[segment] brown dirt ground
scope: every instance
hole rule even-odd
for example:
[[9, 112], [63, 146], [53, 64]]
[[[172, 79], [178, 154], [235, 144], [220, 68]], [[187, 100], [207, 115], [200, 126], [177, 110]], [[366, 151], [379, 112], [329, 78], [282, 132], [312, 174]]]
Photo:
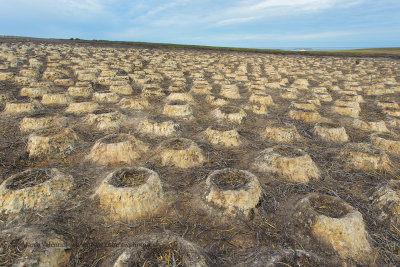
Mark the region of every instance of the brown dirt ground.
[[[263, 249], [267, 251], [287, 248], [311, 251], [322, 258], [337, 261], [338, 256], [325, 247], [315, 243], [296, 239], [287, 225], [291, 218], [287, 207], [306, 194], [314, 192], [340, 197], [363, 214], [372, 245], [375, 249], [377, 266], [400, 266], [400, 230], [376, 219], [377, 213], [373, 210], [369, 197], [375, 187], [390, 179], [399, 179], [398, 173], [374, 172], [350, 172], [343, 169], [336, 157], [342, 145], [324, 143], [312, 137], [312, 125], [290, 120], [286, 116], [290, 102], [271, 92], [276, 106], [268, 108], [269, 115], [256, 115], [249, 112], [245, 122], [236, 128], [245, 141], [245, 145], [238, 148], [229, 149], [217, 148], [196, 137], [214, 122], [207, 114], [213, 109], [201, 96], [194, 96], [196, 104], [194, 111], [195, 121], [180, 121], [182, 128], [181, 136], [194, 140], [203, 151], [207, 159], [203, 166], [185, 170], [163, 167], [152, 161], [153, 152], [138, 161], [137, 165], [149, 168], [157, 172], [161, 178], [165, 192], [169, 199], [165, 208], [157, 214], [140, 219], [136, 223], [111, 222], [106, 220], [107, 216], [91, 197], [99, 184], [109, 173], [125, 165], [108, 167], [94, 165], [84, 160], [96, 140], [105, 136], [101, 133], [84, 131], [79, 127], [80, 115], [66, 115], [82, 141], [72, 154], [53, 158], [30, 159], [26, 151], [26, 135], [20, 132], [19, 123], [23, 115], [12, 117], [0, 116], [0, 182], [10, 176], [30, 168], [56, 168], [73, 176], [77, 186], [70, 192], [69, 199], [54, 210], [46, 210], [39, 212], [25, 212], [15, 215], [1, 214], [0, 219], [0, 230], [10, 227], [9, 223], [25, 225], [36, 225], [53, 231], [65, 237], [71, 249], [70, 266], [100, 266], [113, 252], [113, 248], [92, 244], [119, 243], [147, 233], [170, 231], [200, 246], [204, 250], [209, 266], [230, 266], [241, 262]], [[203, 182], [212, 171], [224, 168], [249, 169], [257, 153], [276, 144], [262, 139], [259, 133], [268, 123], [289, 122], [295, 125], [301, 135], [308, 138], [295, 144], [310, 155], [322, 171], [322, 179], [305, 184], [288, 183], [273, 175], [253, 172], [262, 182], [263, 194], [256, 213], [251, 220], [234, 219], [223, 223], [206, 212], [189, 206], [194, 186]], [[130, 117], [162, 116], [163, 99], [155, 97], [150, 102], [154, 108], [149, 112], [143, 112], [120, 110], [118, 104], [104, 104], [103, 107], [115, 109]], [[0, 38], [0, 44], [26, 43], [80, 46], [91, 48], [91, 44], [78, 44], [68, 41]], [[20, 85], [10, 82], [0, 82], [0, 92], [9, 92], [18, 100], [28, 101], [28, 98], [19, 96]], [[347, 129], [352, 142], [368, 142], [369, 135], [354, 129]], [[245, 86], [240, 86], [242, 99], [230, 100], [230, 105], [241, 106], [246, 103], [250, 94]], [[365, 118], [376, 112], [368, 106], [378, 97], [365, 96], [366, 103], [360, 117]], [[329, 104], [322, 104], [318, 112], [340, 123], [342, 118], [329, 112]], [[142, 140], [154, 148], [166, 139], [138, 136]], [[42, 113], [48, 115], [63, 114], [65, 107], [47, 107]], [[233, 55], [260, 56], [252, 53], [216, 52], [201, 51], [214, 55]], [[132, 133], [134, 129], [129, 125], [122, 127], [119, 133]], [[187, 82], [186, 92], [190, 90], [191, 78], [185, 71]], [[92, 45], [124, 49], [126, 46], [110, 45]], [[94, 90], [104, 91], [104, 87], [94, 84]], [[393, 164], [398, 166], [400, 158], [392, 157]], [[165, 92], [169, 82], [165, 78], [162, 86]], [[219, 85], [212, 83], [214, 93], [218, 93]], [[358, 266], [353, 261], [347, 260], [348, 266]], [[67, 87], [59, 86], [55, 90], [66, 91]], [[18, 68], [10, 68], [6, 71], [18, 72]], [[133, 84], [136, 96], [141, 92]], [[38, 56], [41, 61], [46, 62], [45, 56]], [[399, 100], [399, 92], [392, 96]], [[28, 57], [33, 56], [32, 51], [28, 51]], [[157, 248], [162, 254], [165, 248]], [[263, 76], [267, 73], [262, 65]], [[293, 58], [301, 58], [301, 56], [287, 56]], [[400, 77], [396, 76], [397, 82], [400, 83]], [[281, 266], [291, 266], [284, 262]], [[288, 75], [289, 82], [294, 80]]]

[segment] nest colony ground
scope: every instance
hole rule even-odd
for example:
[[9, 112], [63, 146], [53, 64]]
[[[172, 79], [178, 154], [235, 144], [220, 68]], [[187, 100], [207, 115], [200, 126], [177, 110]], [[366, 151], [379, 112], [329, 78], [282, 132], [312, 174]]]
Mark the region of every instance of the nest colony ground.
[[400, 62], [395, 59], [326, 57], [169, 49], [135, 47], [113, 44], [80, 44], [67, 41], [3, 39], [0, 46], [0, 266], [16, 265], [33, 266], [391, 266], [400, 266], [400, 188], [399, 184], [400, 142]]

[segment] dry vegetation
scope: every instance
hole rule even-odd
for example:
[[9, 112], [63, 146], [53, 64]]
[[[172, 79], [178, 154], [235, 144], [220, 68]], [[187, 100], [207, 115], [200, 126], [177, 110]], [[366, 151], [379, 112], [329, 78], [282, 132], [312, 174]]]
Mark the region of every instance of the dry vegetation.
[[130, 47], [120, 44], [4, 39], [0, 46], [0, 265], [87, 266], [400, 266], [400, 188], [399, 184], [400, 142], [400, 62], [394, 59], [327, 57], [292, 55], [272, 55], [248, 52]]

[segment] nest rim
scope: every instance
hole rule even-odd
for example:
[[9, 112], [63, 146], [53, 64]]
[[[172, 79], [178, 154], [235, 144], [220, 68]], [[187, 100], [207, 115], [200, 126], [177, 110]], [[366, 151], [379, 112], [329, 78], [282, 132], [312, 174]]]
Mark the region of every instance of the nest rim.
[[[53, 178], [48, 172], [51, 170], [45, 169], [29, 169], [27, 170], [12, 176], [7, 179], [4, 183], [4, 187], [9, 190], [15, 191], [33, 187], [38, 186], [45, 183]], [[30, 181], [30, 179], [35, 175], [36, 175], [34, 181]]]
[[113, 174], [109, 180], [109, 184], [115, 187], [120, 188], [133, 188], [138, 187], [146, 183], [147, 183], [148, 180], [152, 175], [153, 174], [151, 170], [145, 168], [127, 167], [128, 168], [123, 168], [113, 173]]
[[231, 191], [238, 191], [246, 187], [251, 181], [251, 176], [246, 172], [242, 170], [230, 168], [224, 168], [226, 169], [217, 170], [213, 172], [209, 175], [210, 182], [219, 189], [226, 191], [230, 190]]
[[353, 209], [346, 203], [341, 199], [333, 197], [327, 195], [323, 195], [317, 194], [318, 195], [313, 195], [308, 198], [309, 204], [313, 211], [320, 215], [322, 215], [330, 218], [339, 219], [343, 218], [347, 216], [352, 213]]

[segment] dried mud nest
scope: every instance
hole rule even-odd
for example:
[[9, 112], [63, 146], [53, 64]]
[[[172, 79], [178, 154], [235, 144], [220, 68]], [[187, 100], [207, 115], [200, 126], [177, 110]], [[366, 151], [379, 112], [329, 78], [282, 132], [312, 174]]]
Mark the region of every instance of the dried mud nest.
[[294, 232], [298, 233], [303, 231], [303, 235], [311, 235], [314, 239], [337, 253], [343, 259], [351, 259], [362, 264], [370, 264], [372, 260], [372, 256], [373, 250], [369, 242], [369, 238], [363, 218], [362, 214], [354, 208], [341, 199], [336, 197], [314, 193], [306, 196], [296, 203], [294, 214], [292, 216]]
[[68, 192], [73, 188], [74, 184], [72, 176], [64, 174], [54, 168], [52, 169], [30, 169], [9, 177], [0, 186], [0, 210], [9, 213], [19, 212], [23, 210], [42, 210], [52, 206], [56, 206], [57, 203], [68, 198]]
[[100, 139], [95, 143], [86, 159], [91, 161], [95, 163], [106, 165], [119, 164], [121, 163], [130, 164], [134, 163], [136, 160], [149, 150], [149, 146], [141, 141], [136, 139], [133, 135], [125, 134], [112, 134], [104, 137]]
[[278, 145], [272, 148], [267, 148], [258, 155], [253, 164], [253, 168], [258, 171], [264, 173], [276, 174], [280, 177], [288, 181], [300, 183], [308, 183], [312, 179], [319, 179], [320, 175], [320, 172], [317, 166], [309, 155], [300, 149], [297, 149], [291, 146], [283, 145]]
[[160, 234], [153, 234], [146, 236], [140, 236], [131, 241], [127, 240], [127, 242], [133, 244], [132, 248], [121, 250], [123, 249], [118, 249], [113, 252], [114, 255], [108, 259], [106, 263], [100, 266], [112, 266], [116, 267], [131, 266], [208, 266], [204, 252], [194, 244], [176, 235], [168, 233], [164, 233]]
[[0, 239], [1, 245], [0, 262], [2, 266], [66, 266], [70, 260], [71, 254], [70, 248], [66, 242], [65, 238], [52, 232], [45, 231], [30, 227], [16, 227], [6, 230], [0, 231]]
[[162, 187], [161, 181], [157, 173], [149, 169], [142, 167], [126, 167], [128, 168], [123, 168], [109, 174], [96, 191], [96, 195], [99, 199], [100, 205], [101, 208], [108, 212], [109, 216], [108, 220], [131, 222], [140, 217], [143, 216], [156, 213], [159, 207], [163, 203], [164, 197], [164, 193]]
[[262, 194], [262, 190], [258, 178], [254, 175], [247, 171], [229, 168], [218, 170], [211, 173], [206, 180], [206, 201], [224, 210], [222, 214], [233, 215], [241, 214], [245, 216], [248, 216], [258, 203]]
[[194, 141], [184, 138], [172, 138], [174, 139], [167, 140], [161, 143], [158, 149], [157, 155], [155, 157], [161, 161], [161, 165], [175, 167], [184, 169], [197, 166], [201, 166], [206, 160], [201, 149], [197, 145]]

